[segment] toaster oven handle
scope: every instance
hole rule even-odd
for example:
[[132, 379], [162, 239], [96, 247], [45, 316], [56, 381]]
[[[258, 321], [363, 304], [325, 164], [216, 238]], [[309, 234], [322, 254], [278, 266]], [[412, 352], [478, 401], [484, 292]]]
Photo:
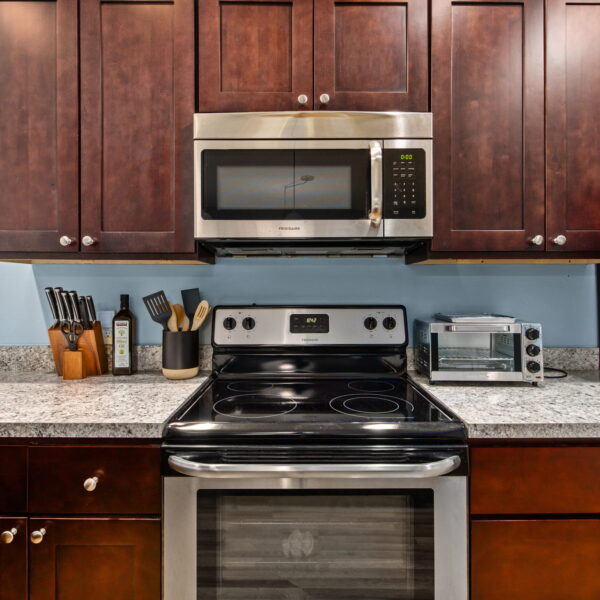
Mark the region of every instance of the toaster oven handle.
[[184, 475], [201, 478], [361, 478], [433, 478], [445, 475], [457, 469], [461, 463], [460, 457], [455, 455], [433, 462], [418, 464], [309, 464], [276, 465], [262, 464], [216, 464], [197, 462], [175, 455], [171, 455], [168, 460], [169, 466], [175, 471]]
[[485, 324], [479, 325], [472, 324], [466, 325], [452, 324], [445, 327], [446, 331], [453, 332], [476, 333], [509, 333], [511, 329], [510, 325]]
[[376, 141], [369, 142], [371, 169], [371, 205], [369, 215], [368, 215], [371, 222], [371, 226], [376, 227], [380, 225], [382, 218], [383, 175], [382, 162], [382, 147], [380, 142]]

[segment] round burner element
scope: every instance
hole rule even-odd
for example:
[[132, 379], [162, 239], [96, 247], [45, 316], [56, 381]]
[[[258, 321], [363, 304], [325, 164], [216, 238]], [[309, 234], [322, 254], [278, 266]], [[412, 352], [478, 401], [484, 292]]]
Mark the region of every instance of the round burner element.
[[330, 402], [330, 408], [337, 412], [348, 416], [352, 416], [368, 418], [383, 418], [387, 417], [398, 418], [407, 417], [409, 413], [413, 412], [414, 407], [410, 402], [388, 395], [376, 393], [355, 393], [335, 397]]
[[394, 384], [390, 382], [374, 380], [358, 380], [356, 381], [352, 381], [348, 383], [348, 388], [357, 391], [374, 393], [391, 391], [395, 388]]
[[284, 399], [279, 396], [273, 396], [253, 394], [240, 394], [242, 395], [233, 396], [219, 400], [213, 405], [213, 410], [220, 415], [227, 417], [243, 419], [256, 419], [282, 416], [291, 412], [297, 407], [297, 402], [292, 399]]
[[256, 381], [241, 381], [229, 384], [227, 387], [228, 390], [238, 392], [247, 392], [262, 391], [273, 387], [273, 383]]

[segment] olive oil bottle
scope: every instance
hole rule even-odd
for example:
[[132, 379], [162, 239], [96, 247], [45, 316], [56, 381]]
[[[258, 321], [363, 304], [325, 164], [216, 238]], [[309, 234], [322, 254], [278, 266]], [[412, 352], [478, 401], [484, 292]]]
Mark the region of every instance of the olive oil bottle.
[[134, 316], [129, 309], [129, 294], [122, 294], [120, 297], [120, 311], [113, 317], [112, 328], [113, 347], [112, 362], [112, 371], [113, 375], [129, 375], [133, 374], [133, 345], [135, 320]]

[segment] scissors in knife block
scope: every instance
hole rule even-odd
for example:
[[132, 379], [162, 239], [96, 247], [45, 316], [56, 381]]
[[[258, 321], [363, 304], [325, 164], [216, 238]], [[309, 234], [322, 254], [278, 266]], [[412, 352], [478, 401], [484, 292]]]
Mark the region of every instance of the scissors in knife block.
[[61, 322], [61, 330], [67, 341], [69, 351], [75, 351], [78, 349], [77, 346], [78, 341], [84, 331], [84, 327], [80, 322], [74, 321], [68, 321], [66, 320]]

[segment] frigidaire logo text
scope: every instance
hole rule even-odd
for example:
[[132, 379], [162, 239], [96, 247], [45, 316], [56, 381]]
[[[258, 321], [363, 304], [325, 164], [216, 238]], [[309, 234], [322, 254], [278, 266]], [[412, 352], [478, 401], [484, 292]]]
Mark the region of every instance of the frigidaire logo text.
[[281, 230], [293, 231], [302, 229], [298, 226], [279, 226], [278, 229]]

